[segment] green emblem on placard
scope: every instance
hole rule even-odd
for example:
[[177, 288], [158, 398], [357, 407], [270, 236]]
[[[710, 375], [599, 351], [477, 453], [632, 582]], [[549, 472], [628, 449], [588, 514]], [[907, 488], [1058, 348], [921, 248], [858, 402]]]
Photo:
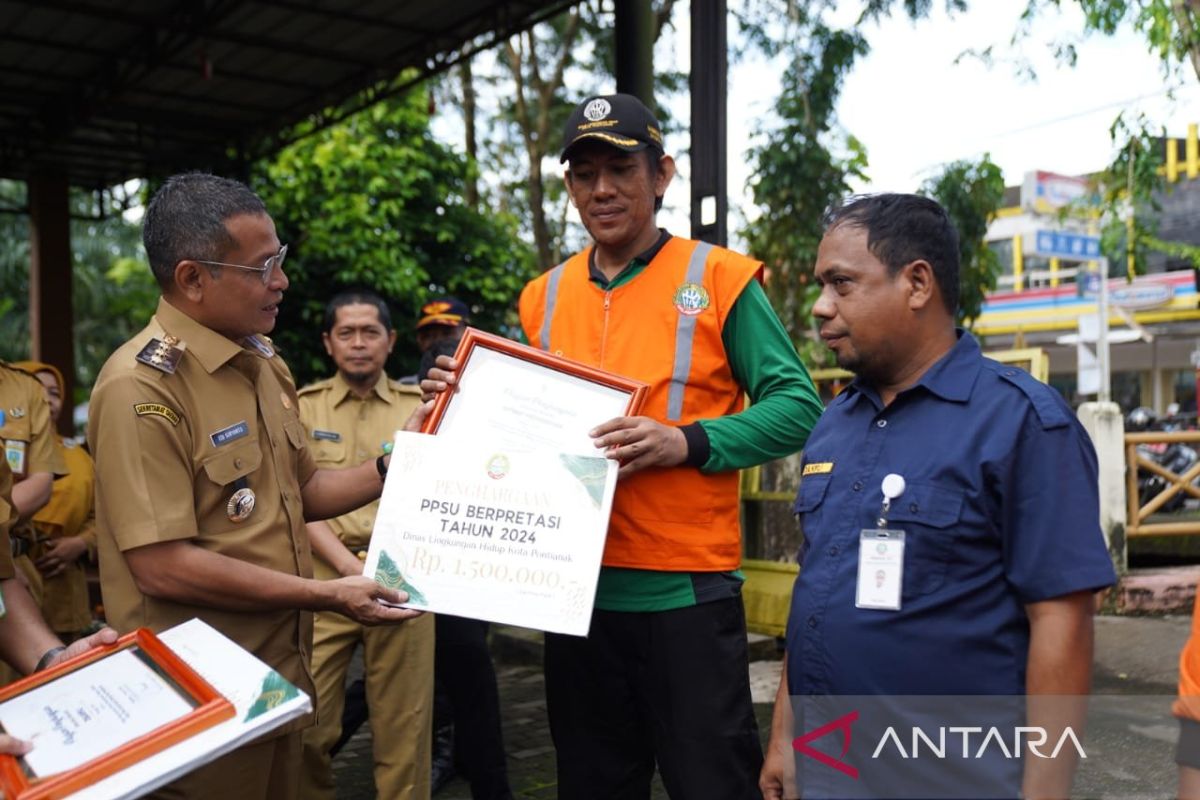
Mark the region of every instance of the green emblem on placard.
[[560, 454], [560, 458], [565, 467], [579, 480], [586, 490], [597, 508], [601, 507], [607, 475], [607, 459], [600, 457]]
[[263, 682], [257, 697], [247, 712], [244, 721], [248, 721], [259, 716], [289, 700], [298, 696], [299, 692], [298, 688], [285, 679], [278, 673], [272, 670], [264, 677]]
[[409, 596], [409, 602], [418, 605], [428, 605], [427, 600], [421, 592], [404, 578], [398, 566], [386, 551], [381, 551], [374, 578], [375, 581], [384, 587], [406, 592]]

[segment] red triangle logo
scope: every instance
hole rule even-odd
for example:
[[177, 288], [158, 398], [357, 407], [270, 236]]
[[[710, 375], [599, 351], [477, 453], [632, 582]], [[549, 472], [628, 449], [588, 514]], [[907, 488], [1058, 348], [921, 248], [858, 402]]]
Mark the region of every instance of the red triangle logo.
[[859, 711], [853, 711], [841, 717], [794, 739], [792, 744], [793, 749], [854, 779], [859, 777], [858, 769], [840, 760], [809, 746], [809, 743], [836, 731], [840, 731], [842, 736], [842, 744], [840, 758], [845, 758], [851, 745], [852, 733], [851, 725], [859, 718]]

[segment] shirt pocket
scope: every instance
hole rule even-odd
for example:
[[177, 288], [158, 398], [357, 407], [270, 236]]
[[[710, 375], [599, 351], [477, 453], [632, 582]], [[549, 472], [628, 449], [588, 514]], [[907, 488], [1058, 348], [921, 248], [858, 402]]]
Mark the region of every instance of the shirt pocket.
[[812, 474], [801, 479], [793, 509], [797, 522], [800, 541], [797, 559], [799, 565], [803, 566], [806, 554], [809, 548], [809, 542], [806, 530], [820, 530], [821, 516], [832, 475], [828, 474]]
[[305, 430], [301, 422], [297, 419], [287, 419], [284, 423], [285, 432], [289, 441], [294, 449], [299, 450], [303, 449], [305, 445]]
[[339, 466], [344, 464], [347, 454], [347, 447], [344, 441], [334, 441], [326, 439], [315, 439], [309, 441], [309, 448], [316, 462], [321, 465]]
[[224, 448], [205, 459], [203, 463], [204, 470], [210, 481], [220, 486], [228, 486], [258, 470], [262, 461], [262, 452], [256, 442], [250, 441]]
[[954, 540], [964, 502], [964, 492], [923, 483], [912, 483], [907, 486], [903, 494], [893, 502], [888, 517], [888, 527], [905, 531], [904, 598], [917, 597], [936, 591], [945, 583], [948, 565], [953, 555]]

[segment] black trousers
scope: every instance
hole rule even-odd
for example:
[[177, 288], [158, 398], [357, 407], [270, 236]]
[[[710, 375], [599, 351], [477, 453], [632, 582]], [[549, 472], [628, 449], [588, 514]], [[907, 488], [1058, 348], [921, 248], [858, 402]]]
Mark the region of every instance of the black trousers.
[[496, 676], [486, 640], [488, 622], [436, 614], [435, 675], [440, 688], [444, 689], [452, 707], [455, 760], [459, 770], [468, 778], [474, 800], [511, 800], [512, 796], [508, 781], [505, 751], [503, 743]]
[[763, 756], [749, 688], [745, 617], [740, 597], [663, 612], [595, 612], [588, 638], [545, 634], [545, 678], [551, 730], [556, 748], [560, 800], [647, 800], [655, 765], [672, 800], [761, 800], [758, 783]]

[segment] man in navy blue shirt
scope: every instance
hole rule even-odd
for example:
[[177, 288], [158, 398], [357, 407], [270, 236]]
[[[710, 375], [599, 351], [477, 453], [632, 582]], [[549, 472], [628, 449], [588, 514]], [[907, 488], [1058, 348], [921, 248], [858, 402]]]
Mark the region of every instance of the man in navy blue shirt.
[[[1091, 686], [1093, 593], [1116, 579], [1099, 527], [1096, 455], [1087, 434], [1059, 395], [1021, 370], [984, 358], [974, 337], [954, 326], [960, 283], [957, 235], [944, 210], [932, 200], [911, 195], [876, 195], [856, 199], [829, 214], [814, 273], [822, 291], [814, 309], [823, 341], [858, 378], [832, 402], [808, 439], [795, 509], [803, 531], [800, 575], [795, 585], [787, 633], [787, 652], [761, 784], [765, 798], [793, 797], [797, 729], [790, 698], [811, 695], [1087, 695]], [[1025, 758], [1025, 797], [1068, 796], [1074, 764]]]

